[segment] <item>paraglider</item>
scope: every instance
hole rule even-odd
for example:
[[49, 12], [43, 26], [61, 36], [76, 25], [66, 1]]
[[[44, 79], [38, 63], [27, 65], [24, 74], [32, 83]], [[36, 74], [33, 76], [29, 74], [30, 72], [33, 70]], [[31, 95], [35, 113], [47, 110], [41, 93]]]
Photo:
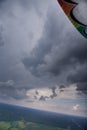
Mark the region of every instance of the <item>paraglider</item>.
[[[85, 0], [83, 0], [81, 3], [81, 0], [80, 1], [78, 0], [57, 0], [60, 5], [67, 16], [76, 28], [86, 39], [87, 37], [87, 11], [86, 13], [87, 7], [87, 1]], [[81, 5], [82, 3], [83, 7], [84, 8], [80, 8], [84, 11], [82, 12], [85, 12], [86, 16], [85, 16], [82, 14], [81, 13], [79, 9], [79, 5]]]

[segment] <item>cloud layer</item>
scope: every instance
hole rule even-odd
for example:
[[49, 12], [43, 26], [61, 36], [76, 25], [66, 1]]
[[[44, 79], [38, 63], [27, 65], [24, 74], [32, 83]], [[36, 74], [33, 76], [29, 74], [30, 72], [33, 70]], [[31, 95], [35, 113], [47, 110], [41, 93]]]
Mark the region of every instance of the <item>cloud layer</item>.
[[[87, 40], [77, 35], [77, 37], [74, 37], [74, 33], [77, 33], [72, 30], [73, 32], [69, 31], [72, 29], [71, 26], [69, 30], [67, 30], [66, 27], [65, 27], [62, 33], [61, 26], [59, 28], [59, 23], [60, 21], [56, 15], [58, 14], [53, 15], [51, 14], [55, 12], [52, 12], [48, 13], [48, 18], [45, 23], [43, 34], [39, 41], [38, 45], [32, 50], [31, 54], [23, 59], [23, 63], [27, 70], [29, 70], [33, 75], [38, 76], [46, 76], [46, 75], [55, 77], [60, 78], [64, 75], [66, 76], [64, 77], [67, 82], [76, 83], [78, 82], [81, 83], [87, 82], [87, 44]], [[63, 26], [66, 26], [68, 24], [64, 22], [62, 22]], [[73, 34], [68, 36], [69, 32]], [[60, 32], [61, 29], [61, 34]]]
[[0, 82], [0, 98], [2, 99], [9, 100], [13, 99], [17, 100], [21, 100], [25, 98], [27, 98], [25, 89], [21, 89], [21, 90], [16, 88], [13, 81], [11, 79], [10, 81], [4, 82]]
[[[87, 89], [87, 40], [79, 34], [73, 26], [68, 20], [56, 0], [52, 1], [48, 0], [40, 1], [42, 0], [37, 0], [37, 2], [34, 0], [3, 0], [5, 1], [0, 0], [0, 101], [5, 100], [3, 101], [8, 101], [16, 104], [18, 102], [19, 105], [21, 101], [24, 105], [26, 103], [30, 103], [37, 106], [42, 105], [41, 102], [44, 101], [44, 103], [52, 104], [54, 100], [58, 101], [58, 99], [63, 98], [71, 99], [70, 97], [72, 93], [73, 99], [78, 97], [78, 93], [85, 94]], [[56, 106], [56, 110], [57, 108], [59, 106]], [[75, 94], [74, 96], [72, 92]]]

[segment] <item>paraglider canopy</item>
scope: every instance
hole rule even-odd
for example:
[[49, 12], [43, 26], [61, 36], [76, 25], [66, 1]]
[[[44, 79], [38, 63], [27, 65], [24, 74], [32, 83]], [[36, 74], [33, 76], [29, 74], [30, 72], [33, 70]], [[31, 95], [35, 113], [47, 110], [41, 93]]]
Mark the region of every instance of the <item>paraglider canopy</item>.
[[65, 13], [76, 28], [86, 39], [87, 37], [87, 1], [85, 0], [57, 0], [60, 5]]

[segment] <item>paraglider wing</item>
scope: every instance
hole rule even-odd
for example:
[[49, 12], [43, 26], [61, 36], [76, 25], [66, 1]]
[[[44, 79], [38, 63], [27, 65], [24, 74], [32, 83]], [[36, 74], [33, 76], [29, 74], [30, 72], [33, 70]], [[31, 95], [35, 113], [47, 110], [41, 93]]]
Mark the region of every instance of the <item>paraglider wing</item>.
[[[87, 1], [86, 0], [80, 1], [82, 0], [78, 1], [80, 0], [57, 0], [60, 5], [65, 13], [76, 28], [86, 39], [87, 37], [87, 23], [86, 25], [87, 21], [87, 11], [86, 13], [87, 7]], [[85, 8], [80, 8], [79, 10], [79, 5], [81, 5]], [[81, 13], [82, 12], [80, 11], [85, 12], [86, 16], [85, 16]], [[81, 2], [80, 4], [78, 3]]]

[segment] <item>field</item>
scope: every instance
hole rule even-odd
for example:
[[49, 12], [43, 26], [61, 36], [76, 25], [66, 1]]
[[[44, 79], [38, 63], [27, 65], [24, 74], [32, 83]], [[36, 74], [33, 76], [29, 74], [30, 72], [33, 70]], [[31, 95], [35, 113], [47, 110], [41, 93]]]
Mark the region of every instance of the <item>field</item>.
[[87, 130], [87, 124], [86, 126], [87, 118], [85, 117], [79, 117], [70, 115], [66, 115], [57, 113], [53, 113], [39, 110], [29, 108], [21, 107], [10, 105], [4, 104], [0, 104], [0, 130]]
[[55, 127], [44, 125], [38, 123], [28, 122], [20, 121], [16, 121], [10, 122], [0, 121], [0, 130], [66, 130], [66, 129]]

